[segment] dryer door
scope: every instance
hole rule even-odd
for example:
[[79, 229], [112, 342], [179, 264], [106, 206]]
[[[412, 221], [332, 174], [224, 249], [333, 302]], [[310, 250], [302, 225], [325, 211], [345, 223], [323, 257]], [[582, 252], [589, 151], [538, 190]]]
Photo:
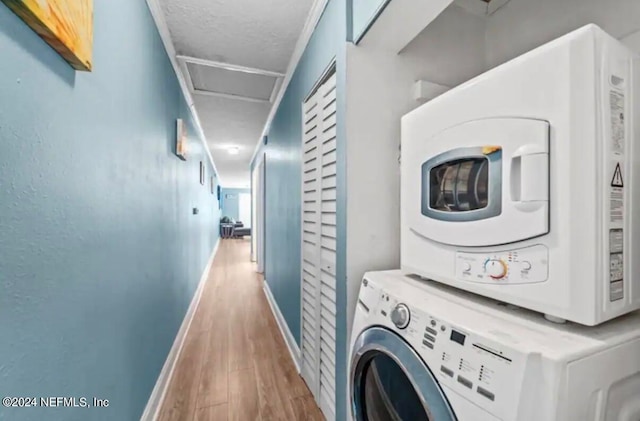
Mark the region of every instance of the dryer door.
[[350, 387], [352, 417], [358, 421], [455, 421], [456, 417], [439, 384], [427, 366], [409, 344], [396, 334], [384, 328], [375, 327], [364, 331], [356, 341], [351, 362]]
[[545, 121], [519, 118], [494, 118], [467, 122], [450, 128], [414, 146], [411, 156], [403, 157], [403, 163], [408, 169], [403, 182], [403, 209], [411, 230], [424, 237], [440, 243], [456, 246], [490, 246], [517, 242], [549, 233], [549, 123]]

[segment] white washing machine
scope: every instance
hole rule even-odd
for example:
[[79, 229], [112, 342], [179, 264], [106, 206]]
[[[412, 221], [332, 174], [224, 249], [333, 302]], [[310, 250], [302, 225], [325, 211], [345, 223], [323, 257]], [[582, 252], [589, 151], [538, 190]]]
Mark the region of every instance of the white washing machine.
[[632, 313], [596, 327], [586, 327], [574, 324], [558, 325], [545, 320], [540, 314], [510, 306], [437, 283], [404, 276], [398, 271], [366, 273], [361, 286], [350, 344], [349, 387], [351, 415], [355, 420], [506, 421], [584, 421], [588, 420], [625, 421], [640, 421], [640, 312]]

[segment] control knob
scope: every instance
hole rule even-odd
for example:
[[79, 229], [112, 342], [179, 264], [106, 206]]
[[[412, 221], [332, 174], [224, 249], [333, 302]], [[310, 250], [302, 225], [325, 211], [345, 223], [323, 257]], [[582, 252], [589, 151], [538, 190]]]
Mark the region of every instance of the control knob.
[[405, 329], [409, 325], [410, 319], [410, 311], [407, 305], [401, 303], [394, 308], [391, 313], [391, 320], [398, 329]]
[[501, 260], [495, 259], [491, 259], [486, 262], [485, 267], [486, 273], [493, 279], [501, 279], [505, 277], [507, 273], [507, 265]]

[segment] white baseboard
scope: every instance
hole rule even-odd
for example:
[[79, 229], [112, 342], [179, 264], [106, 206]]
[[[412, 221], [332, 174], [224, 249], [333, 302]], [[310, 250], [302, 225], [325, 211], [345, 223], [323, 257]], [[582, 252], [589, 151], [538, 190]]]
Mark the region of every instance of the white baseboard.
[[164, 400], [169, 385], [177, 362], [185, 341], [187, 332], [188, 332], [200, 301], [204, 288], [207, 279], [220, 243], [220, 239], [218, 239], [202, 275], [195, 293], [165, 362], [143, 413], [141, 417], [141, 421], [154, 421], [158, 419], [160, 409]]
[[267, 282], [265, 279], [263, 286], [263, 290], [271, 309], [278, 324], [282, 335], [286, 343], [297, 370], [299, 374], [301, 371], [300, 363], [301, 359], [301, 351], [294, 338], [271, 292]]

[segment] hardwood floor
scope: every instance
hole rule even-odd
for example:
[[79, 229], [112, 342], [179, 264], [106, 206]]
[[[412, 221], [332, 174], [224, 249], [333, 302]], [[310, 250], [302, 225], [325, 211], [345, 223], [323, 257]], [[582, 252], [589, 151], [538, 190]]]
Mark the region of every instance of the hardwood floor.
[[162, 406], [159, 419], [163, 421], [213, 421], [324, 420], [308, 388], [297, 372], [262, 289], [262, 279], [249, 259], [250, 242], [246, 240], [222, 240], [197, 310]]

